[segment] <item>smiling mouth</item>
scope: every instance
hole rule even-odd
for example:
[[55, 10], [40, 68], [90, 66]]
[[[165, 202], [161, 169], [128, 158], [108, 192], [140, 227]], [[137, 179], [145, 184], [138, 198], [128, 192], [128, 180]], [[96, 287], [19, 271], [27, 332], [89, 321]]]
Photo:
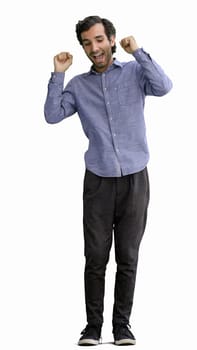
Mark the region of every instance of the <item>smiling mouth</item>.
[[102, 52], [101, 54], [93, 55], [92, 56], [92, 57], [96, 63], [97, 61], [98, 63], [103, 61], [104, 57], [104, 55]]

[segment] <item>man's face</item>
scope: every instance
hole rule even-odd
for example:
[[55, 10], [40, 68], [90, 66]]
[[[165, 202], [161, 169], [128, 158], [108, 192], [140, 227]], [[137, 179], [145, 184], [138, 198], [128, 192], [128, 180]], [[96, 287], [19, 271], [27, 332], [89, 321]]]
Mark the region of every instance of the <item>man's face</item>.
[[90, 29], [81, 33], [81, 36], [84, 50], [89, 59], [91, 60], [96, 71], [100, 72], [104, 72], [111, 64], [113, 61], [112, 53], [111, 49], [115, 44], [115, 38], [113, 35], [110, 40], [106, 36], [103, 24], [99, 23], [98, 23], [94, 25], [90, 28]]

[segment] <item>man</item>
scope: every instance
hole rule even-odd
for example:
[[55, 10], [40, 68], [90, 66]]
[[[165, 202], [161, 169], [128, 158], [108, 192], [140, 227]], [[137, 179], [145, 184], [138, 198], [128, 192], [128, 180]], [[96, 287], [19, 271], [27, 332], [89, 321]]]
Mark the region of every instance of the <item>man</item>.
[[117, 267], [114, 296], [114, 303], [112, 321], [115, 345], [122, 345], [135, 344], [135, 338], [130, 329], [129, 322], [132, 308], [137, 268], [139, 246], [145, 229], [149, 196], [149, 185], [147, 167], [149, 156], [146, 137], [144, 114], [144, 103], [146, 95], [163, 96], [171, 90], [172, 83], [160, 67], [143, 49], [139, 48], [133, 36], [129, 36], [121, 40], [120, 44], [125, 51], [135, 59], [122, 63], [112, 57], [116, 49], [116, 30], [110, 21], [96, 16], [90, 16], [77, 23], [76, 28], [77, 37], [92, 65], [89, 72], [76, 76], [68, 82], [67, 86], [63, 89], [65, 71], [72, 65], [72, 55], [68, 52], [63, 52], [54, 57], [54, 65], [55, 71], [52, 75], [48, 87], [48, 92], [45, 104], [45, 118], [48, 123], [56, 123], [77, 112], [81, 121], [83, 129], [89, 140], [89, 146], [85, 156], [86, 171], [85, 171], [83, 200], [84, 204], [83, 222], [84, 226], [85, 256], [86, 260], [85, 269], [85, 295], [87, 319], [87, 325], [80, 338], [78, 345], [99, 345], [103, 320], [103, 311], [105, 272], [113, 237], [114, 233], [115, 254]]

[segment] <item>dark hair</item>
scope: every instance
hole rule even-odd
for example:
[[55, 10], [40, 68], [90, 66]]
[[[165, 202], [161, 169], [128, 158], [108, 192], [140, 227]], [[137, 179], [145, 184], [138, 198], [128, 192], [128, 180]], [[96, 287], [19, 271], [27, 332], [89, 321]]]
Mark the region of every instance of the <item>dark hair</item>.
[[[100, 18], [99, 16], [89, 16], [80, 21], [76, 24], [76, 33], [80, 44], [83, 45], [81, 37], [81, 33], [88, 30], [94, 25], [98, 23], [99, 23], [103, 24], [106, 36], [107, 36], [108, 40], [110, 40], [112, 35], [116, 36], [116, 30], [113, 24], [108, 20], [104, 18]], [[116, 50], [116, 46], [115, 44], [112, 48], [112, 52], [113, 54]]]

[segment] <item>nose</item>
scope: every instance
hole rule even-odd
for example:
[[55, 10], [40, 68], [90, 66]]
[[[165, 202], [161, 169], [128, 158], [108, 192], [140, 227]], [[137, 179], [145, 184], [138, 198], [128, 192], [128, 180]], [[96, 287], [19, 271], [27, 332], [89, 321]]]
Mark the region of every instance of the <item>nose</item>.
[[98, 51], [98, 46], [97, 42], [92, 42], [91, 49], [92, 52], [94, 52]]

